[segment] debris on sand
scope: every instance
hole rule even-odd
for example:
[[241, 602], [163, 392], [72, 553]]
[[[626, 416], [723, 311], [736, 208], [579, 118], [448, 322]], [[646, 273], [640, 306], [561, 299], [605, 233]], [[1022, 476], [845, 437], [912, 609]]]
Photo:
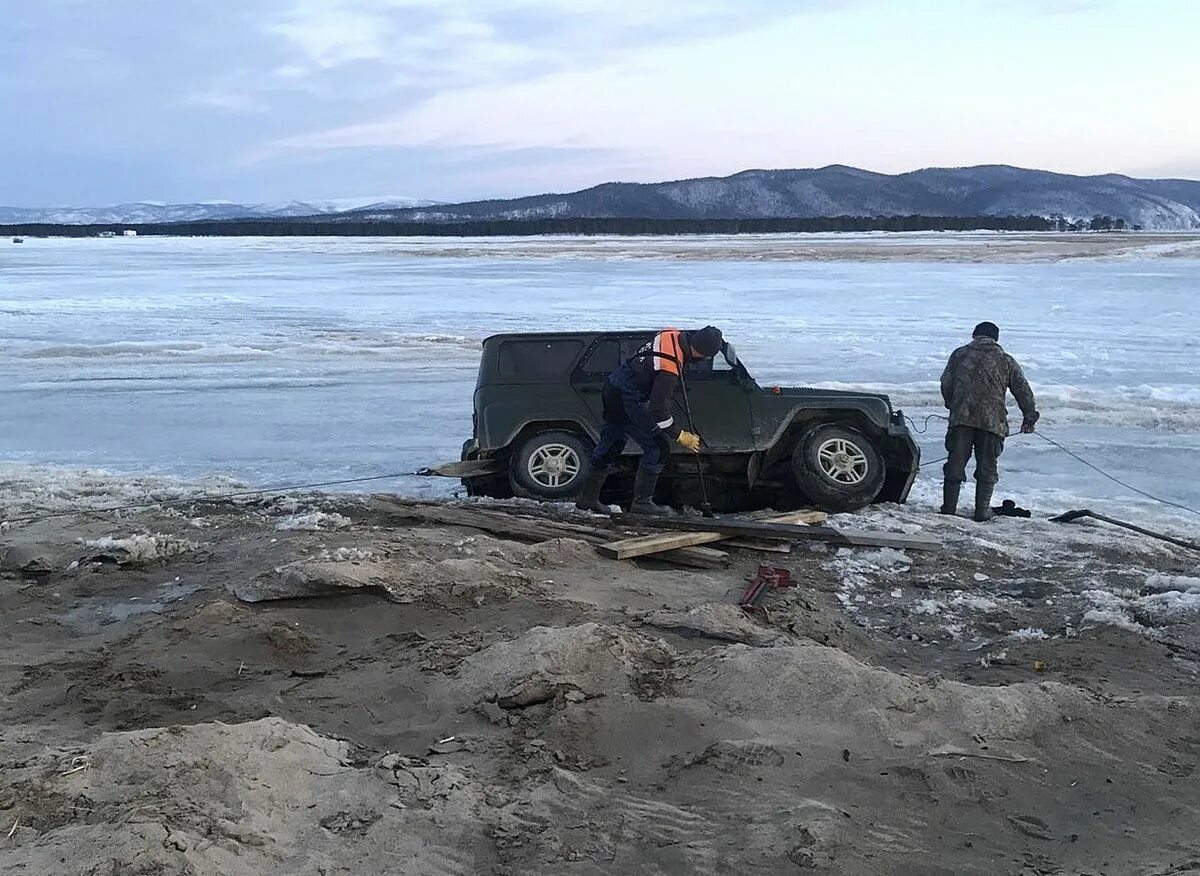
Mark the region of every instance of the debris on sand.
[[252, 603], [278, 600], [315, 598], [344, 595], [351, 591], [374, 590], [399, 601], [399, 594], [393, 592], [385, 576], [386, 570], [377, 564], [298, 561], [245, 581], [234, 582], [229, 589], [240, 601]]
[[[103, 734], [88, 746], [89, 769], [65, 772], [60, 765], [71, 762], [71, 752], [26, 744], [21, 766], [7, 774], [17, 792], [10, 811], [20, 813], [22, 825], [3, 854], [6, 872], [61, 873], [66, 859], [97, 873], [220, 873], [231, 876], [271, 873], [334, 872], [341, 862], [353, 860], [359, 873], [392, 872], [395, 859], [417, 855], [429, 836], [442, 831], [422, 809], [436, 799], [444, 816], [457, 814], [460, 866], [469, 862], [472, 845], [485, 843], [484, 826], [470, 816], [469, 806], [479, 796], [455, 792], [455, 782], [424, 779], [421, 768], [385, 758], [376, 770], [353, 767], [348, 744], [277, 717], [234, 725], [216, 723]], [[2, 754], [7, 762], [16, 753], [10, 743]], [[447, 864], [457, 852], [446, 846]], [[408, 804], [399, 809], [387, 800]]]
[[0, 573], [14, 574], [26, 578], [38, 578], [66, 568], [69, 562], [61, 548], [51, 545], [32, 543], [15, 543], [13, 544], [0, 544]]
[[357, 592], [374, 592], [396, 603], [430, 601], [441, 604], [462, 603], [481, 605], [487, 602], [511, 600], [519, 595], [536, 592], [538, 588], [516, 563], [475, 557], [451, 557], [436, 561], [418, 559], [407, 561], [298, 561], [286, 564], [246, 580], [234, 582], [229, 589], [240, 600], [251, 603], [281, 600], [332, 597]]
[[587, 697], [630, 695], [651, 697], [668, 683], [674, 653], [665, 643], [625, 629], [596, 623], [565, 627], [534, 627], [516, 640], [496, 643], [468, 659], [461, 673], [463, 686], [476, 701], [494, 701], [505, 708], [521, 708], [551, 700], [570, 691], [577, 691]]
[[645, 624], [686, 637], [708, 638], [719, 641], [759, 646], [768, 646], [788, 638], [777, 631], [760, 625], [748, 618], [745, 611], [738, 606], [722, 603], [708, 603], [683, 611], [664, 609], [648, 613], [641, 618]]
[[195, 542], [160, 533], [139, 533], [126, 536], [107, 536], [97, 539], [81, 540], [82, 545], [89, 550], [88, 560], [108, 560], [121, 565], [145, 565], [162, 562], [197, 550], [199, 545]]
[[[1004, 550], [979, 545], [972, 526], [952, 519], [912, 520], [908, 509], [870, 509], [860, 521], [933, 528], [953, 552], [795, 550], [786, 559], [796, 587], [775, 591], [765, 610], [749, 614], [735, 604], [763, 556], [731, 549], [728, 569], [681, 570], [662, 563], [613, 563], [593, 550], [615, 533], [558, 510], [544, 520], [533, 506], [406, 504], [323, 499], [320, 508], [355, 521], [343, 529], [276, 530], [277, 517], [308, 510], [290, 505], [264, 515], [262, 504], [202, 506], [205, 557], [177, 577], [136, 562], [76, 564], [84, 540], [108, 535], [93, 518], [5, 532], [4, 612], [0, 625], [11, 654], [0, 666], [5, 728], [0, 742], [0, 872], [89, 873], [519, 873], [945, 873], [992, 876], [999, 861], [1038, 872], [1184, 872], [1200, 851], [1187, 829], [1200, 815], [1186, 790], [1198, 770], [1195, 621], [1200, 590], [1193, 560], [1161, 548], [1131, 551], [1112, 539], [1074, 544], [1083, 531], [1045, 525], [1059, 540], [1052, 551], [1033, 551], [1003, 526], [987, 532]], [[192, 518], [149, 508], [112, 534], [195, 534]], [[1082, 622], [1087, 611], [1106, 609], [1138, 631]], [[43, 558], [36, 578], [18, 571], [31, 556]]]
[[279, 531], [314, 531], [343, 529], [351, 526], [351, 520], [341, 514], [318, 511], [314, 511], [303, 514], [297, 514], [288, 516], [278, 521], [274, 527]]
[[591, 560], [595, 557], [595, 547], [589, 543], [578, 539], [564, 537], [550, 539], [522, 549], [520, 553], [525, 564], [535, 567], [557, 568]]

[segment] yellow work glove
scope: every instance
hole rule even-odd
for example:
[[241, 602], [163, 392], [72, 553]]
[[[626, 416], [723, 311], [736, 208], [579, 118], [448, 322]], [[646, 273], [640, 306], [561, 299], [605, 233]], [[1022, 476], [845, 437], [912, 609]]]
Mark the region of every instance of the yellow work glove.
[[676, 440], [684, 448], [693, 453], [700, 453], [701, 439], [697, 434], [686, 431], [682, 431]]

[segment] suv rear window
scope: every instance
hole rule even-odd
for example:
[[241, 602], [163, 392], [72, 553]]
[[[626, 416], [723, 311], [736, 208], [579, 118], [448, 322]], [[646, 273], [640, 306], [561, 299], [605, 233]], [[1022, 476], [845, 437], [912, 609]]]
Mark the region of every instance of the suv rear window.
[[501, 343], [498, 353], [498, 376], [503, 379], [518, 380], [547, 380], [564, 378], [583, 346], [583, 342], [576, 339], [557, 340], [508, 340]]

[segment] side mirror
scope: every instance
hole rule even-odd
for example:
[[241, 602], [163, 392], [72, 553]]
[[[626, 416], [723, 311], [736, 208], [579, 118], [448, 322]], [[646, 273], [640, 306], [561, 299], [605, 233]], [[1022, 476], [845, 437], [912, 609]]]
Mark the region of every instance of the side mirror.
[[735, 349], [732, 345], [725, 341], [722, 346], [722, 353], [725, 360], [731, 369], [737, 370], [738, 360]]

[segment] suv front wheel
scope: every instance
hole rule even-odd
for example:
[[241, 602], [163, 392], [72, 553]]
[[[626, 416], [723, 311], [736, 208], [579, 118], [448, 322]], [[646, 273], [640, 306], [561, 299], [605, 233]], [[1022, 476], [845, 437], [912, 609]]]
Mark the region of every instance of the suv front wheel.
[[884, 485], [885, 473], [881, 455], [871, 440], [857, 430], [835, 425], [823, 425], [806, 432], [795, 445], [792, 458], [793, 473], [798, 485], [819, 508], [834, 512], [852, 511], [870, 505]]
[[591, 472], [590, 449], [584, 441], [572, 433], [560, 431], [551, 431], [534, 435], [524, 442], [512, 459], [510, 472], [514, 493], [523, 497], [556, 500], [575, 497]]

